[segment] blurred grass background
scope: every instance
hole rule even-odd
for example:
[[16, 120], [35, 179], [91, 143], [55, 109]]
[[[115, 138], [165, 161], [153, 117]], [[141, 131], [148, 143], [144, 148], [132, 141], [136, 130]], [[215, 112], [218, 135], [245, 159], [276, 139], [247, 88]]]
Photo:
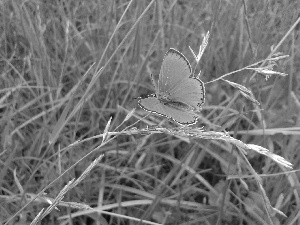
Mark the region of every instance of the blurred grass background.
[[[4, 224], [29, 224], [42, 209], [50, 205], [44, 197], [54, 198], [72, 178], [78, 178], [97, 156], [104, 154], [103, 158], [84, 180], [66, 194], [63, 200], [67, 202], [75, 202], [105, 209], [107, 213], [85, 211], [62, 205], [42, 219], [41, 224], [270, 224], [299, 224], [299, 173], [287, 173], [285, 169], [264, 156], [249, 152], [247, 158], [257, 173], [261, 174], [262, 184], [272, 206], [283, 212], [286, 216], [276, 214], [266, 217], [266, 205], [262, 200], [255, 182], [247, 176], [250, 172], [237, 163], [237, 156], [232, 145], [218, 140], [184, 139], [164, 134], [136, 135], [115, 135], [103, 144], [98, 135], [103, 133], [111, 116], [109, 131], [121, 131], [131, 125], [140, 128], [156, 124], [172, 127], [172, 123], [156, 115], [149, 115], [141, 121], [137, 119], [149, 114], [138, 107], [136, 98], [155, 92], [150, 80], [150, 73], [158, 75], [165, 52], [171, 47], [179, 50], [195, 65], [189, 46], [197, 51], [206, 32], [210, 30], [210, 39], [200, 63], [201, 80], [205, 83], [266, 58], [277, 44], [288, 34], [277, 50], [291, 56], [279, 61], [275, 70], [289, 75], [267, 78], [248, 69], [232, 75], [228, 79], [249, 88], [261, 105], [256, 105], [242, 96], [237, 89], [220, 80], [206, 85], [206, 100], [198, 126], [208, 131], [227, 131], [241, 141], [262, 146], [290, 161], [297, 170], [300, 161], [299, 78], [300, 61], [299, 46], [299, 16], [300, 2], [296, 0], [286, 1], [273, 0], [267, 1], [250, 0], [212, 1], [181, 0], [117, 1], [92, 0], [88, 1], [44, 1], [27, 1], [15, 0], [0, 2], [1, 29], [0, 44], [0, 129], [1, 133], [0, 154], [0, 221]], [[30, 202], [27, 195], [41, 195], [42, 190], [47, 194]], [[227, 175], [239, 175], [240, 179], [226, 180]], [[137, 110], [124, 122], [126, 116], [133, 108]], [[56, 179], [53, 185], [46, 186]]]

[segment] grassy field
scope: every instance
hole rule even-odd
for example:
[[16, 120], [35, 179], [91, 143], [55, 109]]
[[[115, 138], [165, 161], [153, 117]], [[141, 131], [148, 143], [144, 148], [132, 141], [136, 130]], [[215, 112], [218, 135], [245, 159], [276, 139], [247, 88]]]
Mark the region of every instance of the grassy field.
[[[101, 0], [11, 1], [1, 1], [0, 88], [0, 224], [166, 224], [244, 225], [261, 224], [285, 225], [300, 224], [300, 200], [298, 168], [300, 161], [300, 82], [300, 1], [264, 0], [236, 0], [228, 1], [190, 0], [105, 1]], [[155, 92], [149, 75], [158, 76], [165, 53], [171, 48], [176, 49], [187, 57], [192, 66], [205, 84], [205, 99], [198, 122], [194, 125], [183, 127], [164, 117], [145, 111], [138, 106], [138, 98]], [[207, 31], [211, 36], [198, 66], [190, 48], [197, 54]]]

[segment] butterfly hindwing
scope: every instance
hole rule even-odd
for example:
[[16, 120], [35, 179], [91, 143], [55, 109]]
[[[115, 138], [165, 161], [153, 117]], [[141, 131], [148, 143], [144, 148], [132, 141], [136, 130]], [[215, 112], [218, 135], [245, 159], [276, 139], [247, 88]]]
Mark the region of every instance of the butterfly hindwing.
[[167, 105], [164, 104], [159, 101], [156, 97], [152, 96], [145, 98], [140, 98], [138, 102], [139, 105], [145, 110], [150, 112], [155, 113], [173, 120], [178, 123], [183, 125], [187, 125], [194, 124], [197, 120], [198, 116], [194, 113], [189, 111], [183, 111], [182, 109], [176, 108], [171, 106], [171, 104]]

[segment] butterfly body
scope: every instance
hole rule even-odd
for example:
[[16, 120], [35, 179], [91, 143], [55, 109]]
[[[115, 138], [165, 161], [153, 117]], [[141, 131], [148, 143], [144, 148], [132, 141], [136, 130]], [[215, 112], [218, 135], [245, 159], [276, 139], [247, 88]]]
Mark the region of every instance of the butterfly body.
[[193, 76], [191, 67], [188, 61], [183, 54], [174, 49], [170, 49], [166, 54], [164, 58], [159, 76], [159, 79], [157, 83], [154, 81], [153, 77], [151, 77], [157, 93], [144, 98], [139, 98], [138, 104], [147, 111], [155, 113], [173, 120], [182, 125], [190, 125], [196, 123], [198, 118], [197, 112], [201, 111], [201, 106], [204, 102], [205, 93], [203, 82], [198, 78]]
[[163, 104], [169, 107], [170, 107], [181, 110], [194, 111], [195, 109], [195, 108], [189, 105], [184, 103], [185, 102], [180, 102], [175, 99], [170, 98], [169, 96], [163, 95], [164, 96], [159, 95], [158, 100]]

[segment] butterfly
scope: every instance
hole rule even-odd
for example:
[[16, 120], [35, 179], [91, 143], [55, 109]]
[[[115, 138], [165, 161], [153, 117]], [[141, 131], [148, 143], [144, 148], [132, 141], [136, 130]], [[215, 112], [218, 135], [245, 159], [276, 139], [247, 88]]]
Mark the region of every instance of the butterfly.
[[201, 111], [201, 106], [205, 101], [205, 90], [204, 83], [197, 77], [192, 74], [192, 69], [190, 63], [183, 54], [176, 50], [171, 48], [165, 54], [159, 75], [158, 82], [155, 82], [153, 75], [151, 75], [152, 82], [155, 88], [155, 93], [144, 98], [140, 97], [138, 101], [139, 106], [145, 110], [168, 118], [176, 122], [181, 125], [191, 125], [196, 123], [198, 118], [197, 112]]

